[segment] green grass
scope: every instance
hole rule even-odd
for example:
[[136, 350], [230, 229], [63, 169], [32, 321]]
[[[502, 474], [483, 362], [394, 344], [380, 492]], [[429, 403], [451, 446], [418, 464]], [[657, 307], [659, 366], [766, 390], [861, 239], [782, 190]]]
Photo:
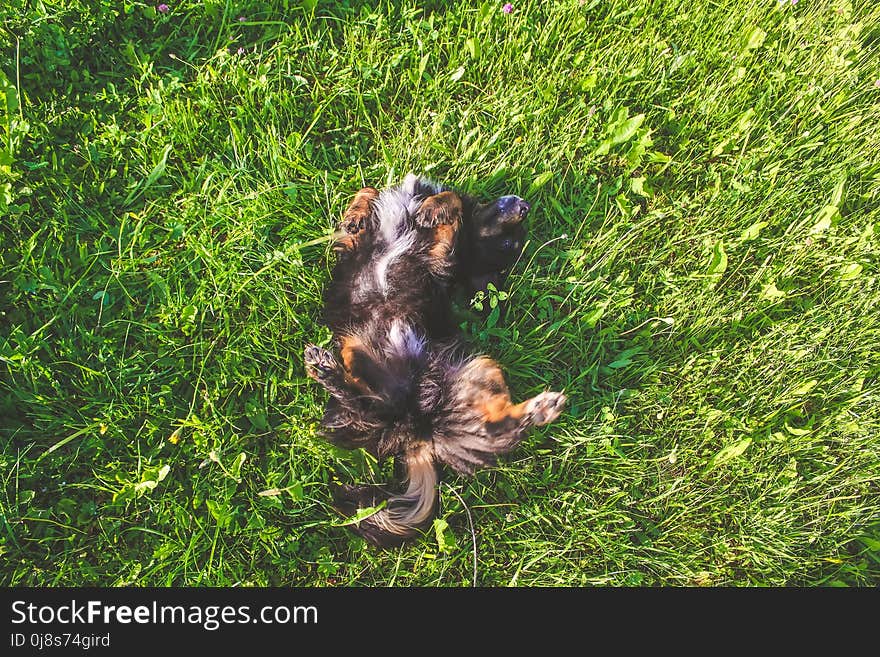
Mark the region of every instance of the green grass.
[[[472, 515], [479, 585], [877, 585], [880, 576], [880, 6], [867, 0], [815, 2], [520, 2], [505, 16], [500, 1], [483, 4], [319, 2], [174, 2], [165, 16], [144, 3], [5, 2], [0, 33], [0, 217], [0, 583], [8, 585], [472, 585]], [[326, 444], [317, 429], [326, 394], [303, 375], [302, 347], [330, 337], [317, 318], [332, 259], [325, 236], [358, 187], [393, 183], [411, 169], [481, 195], [518, 193], [532, 202], [530, 242], [509, 283], [506, 320], [493, 327], [470, 316], [463, 327], [475, 348], [499, 360], [518, 399], [546, 388], [566, 390], [571, 402], [561, 421], [535, 432], [505, 463], [470, 480], [446, 475], [437, 531], [401, 550], [377, 553], [337, 524], [326, 483], [334, 469], [353, 481], [386, 480], [389, 470]]]

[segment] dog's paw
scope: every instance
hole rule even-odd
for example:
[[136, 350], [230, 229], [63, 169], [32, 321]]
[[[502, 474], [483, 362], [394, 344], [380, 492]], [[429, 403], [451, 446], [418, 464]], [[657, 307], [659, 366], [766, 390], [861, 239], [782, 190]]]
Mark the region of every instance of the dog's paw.
[[340, 227], [341, 230], [350, 235], [356, 235], [363, 231], [365, 227], [365, 216], [353, 216], [351, 217], [344, 217]]
[[452, 192], [447, 191], [439, 193], [424, 200], [415, 216], [416, 225], [426, 228], [432, 228], [442, 225], [459, 225], [462, 215], [462, 203], [460, 197]]
[[337, 364], [332, 354], [329, 350], [313, 345], [307, 345], [304, 351], [304, 360], [307, 374], [313, 378], [319, 380], [326, 377], [335, 370]]
[[547, 391], [540, 394], [532, 398], [527, 405], [527, 415], [533, 425], [545, 425], [555, 420], [560, 414], [564, 406], [567, 399], [563, 393]]
[[366, 187], [359, 190], [345, 212], [342, 220], [339, 225], [339, 229], [350, 235], [354, 236], [366, 230], [368, 220], [372, 212], [372, 205], [375, 200], [379, 196], [379, 192], [374, 188], [370, 187]]

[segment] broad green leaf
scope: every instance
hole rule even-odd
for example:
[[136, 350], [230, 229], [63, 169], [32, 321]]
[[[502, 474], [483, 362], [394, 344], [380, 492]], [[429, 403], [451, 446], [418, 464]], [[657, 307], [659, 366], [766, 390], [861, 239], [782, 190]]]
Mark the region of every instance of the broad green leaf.
[[726, 446], [720, 450], [712, 457], [707, 465], [706, 470], [710, 470], [731, 460], [743, 454], [751, 444], [753, 438], [744, 438], [730, 445]]
[[164, 148], [163, 152], [158, 161], [154, 166], [142, 184], [135, 185], [124, 201], [124, 206], [130, 203], [142, 193], [155, 183], [163, 174], [165, 170], [168, 156], [173, 147], [171, 144], [167, 144]]
[[785, 467], [781, 473], [781, 477], [789, 480], [798, 479], [797, 463], [797, 459], [791, 459]]
[[587, 92], [594, 88], [597, 82], [597, 76], [594, 72], [589, 74], [584, 78], [580, 82], [580, 90], [583, 92]]
[[456, 543], [454, 535], [445, 518], [435, 518], [433, 525], [439, 553], [449, 553], [456, 547]]
[[735, 84], [739, 83], [746, 76], [747, 70], [745, 67], [739, 66], [734, 71], [731, 77], [731, 83]]
[[629, 112], [627, 107], [619, 107], [611, 116], [609, 122], [610, 127], [623, 122], [628, 118]]
[[626, 349], [618, 355], [615, 361], [607, 365], [608, 368], [613, 369], [617, 369], [625, 367], [632, 363], [632, 357], [642, 352], [643, 351], [642, 347], [633, 347], [635, 348]]
[[530, 195], [541, 188], [553, 178], [554, 172], [552, 171], [546, 171], [546, 172], [539, 174], [532, 182], [527, 192], [526, 196]]
[[604, 139], [594, 151], [594, 155], [598, 156], [607, 155], [610, 151], [611, 145], [611, 141], [608, 139]]
[[240, 481], [240, 473], [242, 466], [246, 460], [246, 454], [241, 451], [231, 465], [230, 471], [233, 477], [234, 478]]
[[755, 115], [755, 111], [753, 108], [749, 108], [740, 116], [737, 122], [737, 132], [741, 133], [744, 132], [750, 128], [752, 124], [752, 119]]
[[711, 152], [712, 157], [716, 157], [723, 153], [729, 143], [729, 139], [724, 139], [719, 143], [715, 146]]
[[469, 54], [472, 59], [479, 59], [481, 52], [481, 46], [480, 41], [473, 37], [467, 39], [465, 43], [466, 48]]
[[[636, 137], [627, 153], [626, 152], [625, 158], [630, 167], [630, 170], [637, 168], [641, 163], [641, 161], [648, 147], [653, 146], [653, 141], [650, 135], [651, 131], [644, 129], [639, 129], [637, 133]], [[647, 196], [653, 196], [653, 191], [649, 185], [645, 185], [645, 191]]]
[[166, 167], [168, 155], [172, 149], [172, 144], [167, 144], [164, 148], [163, 152], [159, 160], [155, 165], [147, 177], [144, 185], [144, 189], [149, 187], [163, 174]]
[[191, 304], [186, 306], [181, 310], [179, 318], [179, 326], [184, 334], [188, 336], [194, 332], [195, 326], [195, 322], [198, 312], [198, 308]]
[[712, 256], [707, 273], [714, 276], [719, 276], [726, 271], [728, 263], [728, 258], [723, 246], [723, 241], [719, 240], [713, 247]]
[[791, 435], [798, 436], [803, 436], [811, 433], [811, 429], [807, 429], [792, 427], [787, 421], [783, 423], [785, 428]]
[[814, 235], [823, 233], [832, 225], [832, 221], [838, 213], [838, 207], [833, 205], [827, 205], [817, 214], [815, 223], [809, 232], [810, 235]]
[[17, 89], [11, 82], [2, 70], [0, 70], [0, 98], [2, 98], [6, 107], [7, 116], [10, 117], [19, 110], [19, 101]]
[[834, 191], [833, 189], [830, 205], [837, 207], [837, 208], [841, 207], [844, 197], [844, 188], [846, 180], [846, 174], [843, 174], [836, 185]]
[[631, 179], [631, 191], [635, 194], [644, 197], [649, 197], [653, 195], [653, 191], [650, 185], [646, 183], [646, 177], [642, 176]]
[[582, 320], [590, 329], [594, 328], [605, 312], [608, 304], [608, 301], [601, 303], [595, 308], [584, 315]]
[[857, 279], [863, 270], [862, 264], [852, 263], [842, 267], [840, 275], [840, 280], [845, 281]]
[[615, 127], [611, 135], [611, 144], [616, 145], [627, 142], [635, 135], [637, 130], [643, 123], [645, 118], [645, 114], [639, 114], [627, 120]]
[[165, 479], [170, 471], [170, 466], [166, 464], [158, 468], [152, 467], [145, 469], [142, 475], [142, 480], [133, 486], [133, 492], [138, 496], [153, 490], [157, 487], [160, 482]]
[[261, 430], [269, 429], [268, 417], [263, 405], [258, 397], [255, 396], [248, 399], [245, 403], [245, 414], [254, 427]]
[[219, 502], [209, 499], [204, 502], [209, 512], [220, 528], [226, 528], [230, 523], [232, 517], [228, 503], [223, 502]]
[[354, 515], [340, 523], [334, 523], [334, 526], [340, 527], [355, 524], [381, 511], [386, 505], [387, 501], [383, 500], [381, 503], [375, 506], [358, 509]]
[[787, 296], [785, 292], [780, 290], [776, 287], [775, 283], [771, 282], [764, 287], [760, 295], [760, 298], [773, 300]]
[[490, 329], [494, 328], [500, 318], [500, 308], [498, 305], [497, 298], [493, 297], [489, 297], [489, 302], [491, 310], [486, 320], [486, 327]]
[[764, 42], [767, 35], [765, 31], [759, 27], [754, 27], [750, 33], [748, 39], [746, 46], [746, 50], [751, 50], [759, 48]]
[[148, 479], [134, 485], [133, 492], [140, 495], [153, 490], [158, 486], [158, 482], [152, 479]]
[[860, 541], [869, 549], [875, 552], [880, 553], [880, 540], [876, 540], [868, 536], [862, 536], [857, 539]]
[[755, 239], [759, 236], [761, 230], [769, 224], [765, 221], [757, 221], [746, 229], [742, 231], [740, 239], [743, 243]]
[[615, 198], [615, 205], [617, 206], [623, 217], [628, 218], [632, 217], [640, 208], [640, 206], [634, 204], [629, 200], [625, 194], [618, 194]]
[[818, 384], [818, 380], [814, 379], [806, 382], [793, 390], [791, 394], [796, 395], [803, 395], [809, 392]]

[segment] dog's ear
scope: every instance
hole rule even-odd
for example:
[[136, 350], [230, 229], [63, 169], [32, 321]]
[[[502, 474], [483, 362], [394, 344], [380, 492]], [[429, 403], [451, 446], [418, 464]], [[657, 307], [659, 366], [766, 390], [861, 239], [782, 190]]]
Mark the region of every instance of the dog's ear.
[[450, 191], [445, 191], [426, 198], [420, 206], [415, 218], [417, 224], [423, 227], [434, 227], [440, 225], [446, 225], [455, 224], [461, 221], [463, 212], [463, 206], [461, 198], [455, 193]]

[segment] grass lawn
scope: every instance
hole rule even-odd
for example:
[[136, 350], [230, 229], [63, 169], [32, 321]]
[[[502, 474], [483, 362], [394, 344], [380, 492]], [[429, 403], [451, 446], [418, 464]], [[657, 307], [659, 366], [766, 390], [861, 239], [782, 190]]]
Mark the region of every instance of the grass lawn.
[[[877, 585], [880, 572], [880, 5], [870, 0], [670, 2], [608, 0], [517, 2], [509, 15], [493, 3], [170, 1], [167, 13], [143, 2], [10, 1], [0, 9], [0, 583], [7, 585], [473, 585], [496, 586]], [[532, 203], [529, 244], [508, 283], [505, 320], [495, 323], [461, 309], [462, 326], [473, 346], [501, 362], [516, 398], [563, 388], [571, 399], [560, 421], [536, 431], [506, 462], [471, 479], [445, 474], [438, 520], [423, 540], [380, 553], [347, 531], [331, 507], [327, 481], [334, 471], [350, 481], [387, 481], [390, 467], [326, 444], [317, 429], [326, 394], [303, 374], [302, 346], [330, 338], [317, 317], [332, 258], [327, 236], [357, 188], [397, 183], [407, 171], [417, 171], [478, 195], [520, 194]]]

